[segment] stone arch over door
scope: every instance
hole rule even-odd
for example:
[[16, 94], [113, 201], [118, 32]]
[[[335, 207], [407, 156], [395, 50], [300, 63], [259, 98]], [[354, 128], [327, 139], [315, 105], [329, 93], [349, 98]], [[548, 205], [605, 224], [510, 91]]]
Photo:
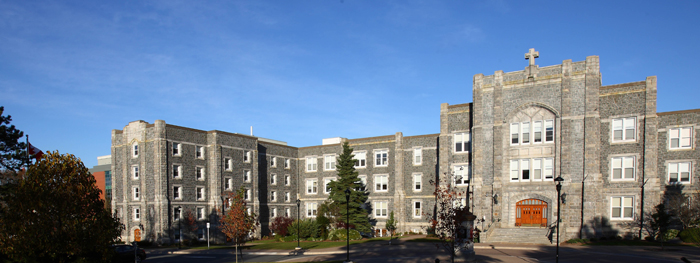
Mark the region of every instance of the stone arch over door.
[[[524, 200], [533, 199], [540, 200], [546, 203], [546, 211], [542, 211], [545, 218], [547, 218], [547, 224], [550, 224], [554, 222], [554, 213], [551, 211], [555, 211], [556, 207], [554, 206], [556, 203], [556, 190], [554, 189], [555, 185], [551, 185], [552, 189], [551, 193], [548, 190], [545, 195], [538, 193], [517, 193], [509, 197], [507, 201], [508, 203], [507, 207], [508, 221], [505, 227], [516, 227], [517, 203]], [[551, 194], [552, 198], [548, 197]]]

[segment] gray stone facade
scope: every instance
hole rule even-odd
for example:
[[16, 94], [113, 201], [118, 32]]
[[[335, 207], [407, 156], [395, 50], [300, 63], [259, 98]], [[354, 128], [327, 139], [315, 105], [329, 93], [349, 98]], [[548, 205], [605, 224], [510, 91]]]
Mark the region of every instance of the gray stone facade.
[[[561, 65], [540, 67], [533, 63], [521, 71], [505, 73], [500, 70], [489, 76], [478, 74], [473, 79], [473, 102], [459, 105], [440, 104], [440, 125], [438, 134], [404, 137], [400, 131], [393, 135], [355, 139], [338, 138], [322, 145], [297, 148], [278, 141], [219, 131], [205, 131], [171, 125], [159, 120], [152, 124], [137, 120], [112, 133], [113, 208], [127, 227], [122, 240], [134, 240], [134, 229], [143, 228], [143, 239], [166, 243], [173, 241], [180, 226], [173, 217], [176, 206], [193, 213], [203, 208], [205, 215], [198, 221], [201, 229], [210, 221], [214, 230], [218, 222], [217, 209], [223, 209], [225, 193], [244, 187], [250, 191], [249, 207], [260, 216], [261, 229], [255, 235], [268, 235], [272, 216], [314, 217], [316, 207], [328, 198], [324, 183], [337, 177], [333, 161], [341, 153], [343, 141], [348, 141], [357, 158], [365, 156], [356, 168], [366, 186], [376, 235], [383, 235], [388, 213], [394, 210], [400, 232], [424, 232], [435, 203], [433, 193], [436, 182], [453, 181], [462, 193], [471, 192], [467, 204], [482, 222], [485, 239], [496, 229], [516, 232], [525, 228], [550, 226], [556, 221], [557, 195], [553, 178], [560, 176], [564, 179], [562, 191], [565, 197], [561, 207], [561, 239], [609, 235], [632, 236], [639, 230], [630, 224], [644, 211], [651, 211], [670, 186], [689, 192], [698, 192], [698, 177], [700, 110], [656, 113], [656, 76], [642, 81], [602, 87], [598, 56], [590, 56], [583, 61], [564, 60]], [[528, 221], [522, 205], [530, 199], [539, 205], [536, 221]], [[222, 241], [224, 236], [213, 230], [213, 240]], [[139, 178], [133, 176], [133, 167], [138, 167]], [[299, 211], [295, 202], [298, 198], [302, 202]], [[134, 191], [138, 187], [140, 196], [136, 199]], [[134, 155], [134, 145], [138, 145], [138, 154]]]

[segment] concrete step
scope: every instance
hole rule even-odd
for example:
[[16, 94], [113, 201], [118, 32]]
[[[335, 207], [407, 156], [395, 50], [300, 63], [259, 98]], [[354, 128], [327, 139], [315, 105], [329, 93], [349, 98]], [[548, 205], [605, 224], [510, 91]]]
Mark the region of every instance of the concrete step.
[[516, 228], [499, 228], [491, 229], [492, 233], [481, 233], [486, 238], [481, 242], [496, 243], [516, 243], [539, 244], [552, 244], [548, 234], [555, 235], [555, 233], [549, 233], [549, 228], [527, 227], [518, 227]]

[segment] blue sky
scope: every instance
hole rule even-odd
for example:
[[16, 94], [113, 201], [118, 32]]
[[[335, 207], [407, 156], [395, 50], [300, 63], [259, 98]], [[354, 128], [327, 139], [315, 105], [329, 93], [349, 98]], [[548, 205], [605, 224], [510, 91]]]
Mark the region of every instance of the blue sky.
[[205, 130], [218, 130], [248, 134], [252, 125], [256, 136], [281, 140], [298, 147], [320, 144], [322, 138], [337, 137], [356, 138], [394, 134], [401, 131], [405, 136], [438, 133], [440, 103], [458, 104], [472, 101], [472, 75], [521, 70], [528, 65], [523, 55], [532, 47], [541, 53], [536, 62], [541, 66], [560, 64], [564, 60], [581, 61], [592, 54], [600, 56], [603, 85], [640, 81], [649, 76], [658, 76], [658, 112], [700, 108], [696, 76], [700, 66], [699, 1], [690, 1], [482, 1], [362, 1], [356, 0], [290, 1], [0, 1], [0, 103], [18, 128], [30, 135], [30, 141], [41, 149], [76, 154], [89, 168], [97, 164], [96, 157], [110, 154], [111, 130], [121, 129], [132, 121], [161, 119], [171, 124]]

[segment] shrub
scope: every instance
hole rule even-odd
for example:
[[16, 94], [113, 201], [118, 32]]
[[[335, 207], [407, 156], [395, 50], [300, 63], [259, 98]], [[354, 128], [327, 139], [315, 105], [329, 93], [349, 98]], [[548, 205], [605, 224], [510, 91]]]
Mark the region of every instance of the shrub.
[[294, 234], [292, 235], [286, 236], [282, 238], [282, 241], [286, 242], [290, 242], [297, 241], [297, 237], [296, 234]]
[[692, 243], [700, 243], [700, 228], [689, 228], [680, 232], [679, 236], [683, 242]]
[[678, 235], [680, 231], [675, 229], [670, 229], [666, 231], [663, 236], [663, 240], [668, 241], [666, 240], [670, 240], [678, 236]]
[[[296, 220], [287, 226], [287, 232], [289, 234], [295, 235], [298, 233], [301, 238], [304, 239], [311, 237], [319, 237], [320, 232], [318, 225], [314, 219], [307, 219], [299, 221]], [[299, 229], [297, 233], [297, 225]]]
[[288, 229], [289, 225], [293, 223], [294, 221], [295, 220], [289, 217], [275, 217], [273, 221], [270, 225], [270, 230], [274, 232], [277, 235], [283, 236], [287, 236], [289, 234]]
[[571, 239], [566, 241], [565, 243], [570, 244], [583, 244], [588, 243], [588, 241], [587, 239], [583, 239], [575, 238], [576, 239]]
[[[346, 233], [346, 229], [333, 229], [335, 230], [331, 230], [328, 236], [328, 239], [333, 241], [342, 240], [346, 240], [347, 238]], [[362, 239], [362, 237], [358, 231], [353, 229], [349, 230], [350, 235], [350, 239], [353, 240], [358, 240]]]

